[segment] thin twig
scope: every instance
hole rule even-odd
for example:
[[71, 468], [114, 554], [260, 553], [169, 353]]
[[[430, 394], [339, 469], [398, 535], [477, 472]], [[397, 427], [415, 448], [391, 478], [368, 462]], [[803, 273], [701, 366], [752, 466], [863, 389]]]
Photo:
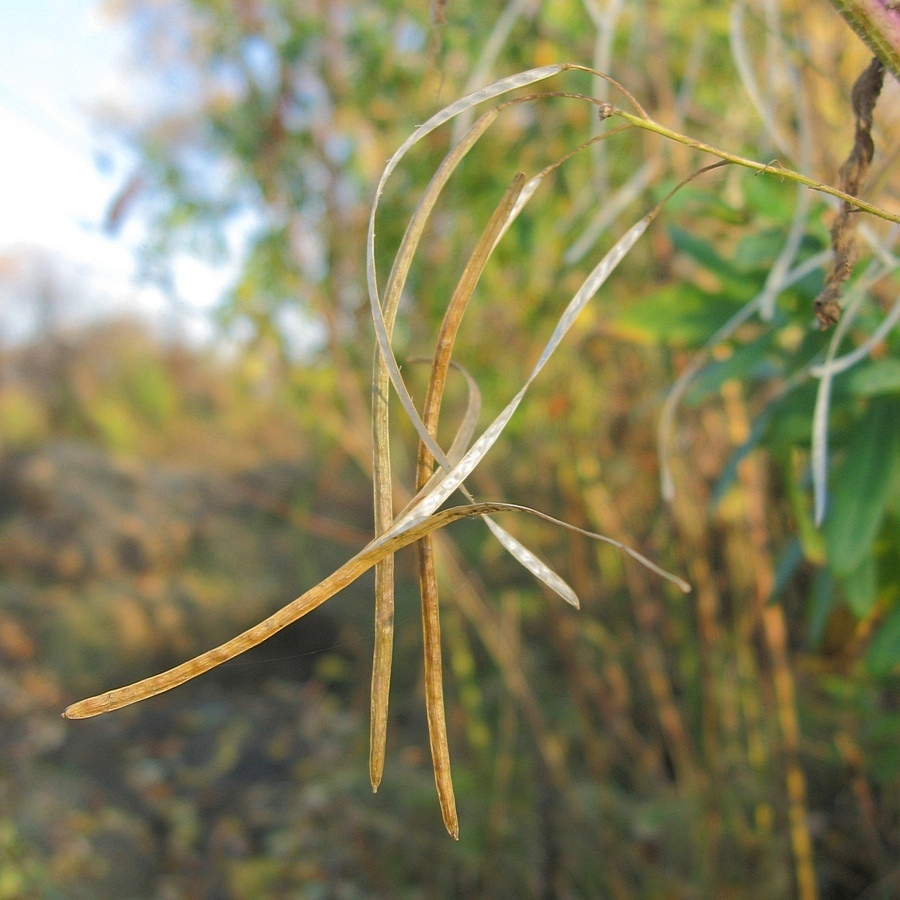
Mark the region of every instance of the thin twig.
[[647, 130], [687, 146], [715, 156], [727, 162], [743, 166], [759, 173], [773, 175], [781, 179], [805, 185], [814, 190], [837, 198], [847, 203], [854, 208], [890, 222], [900, 224], [900, 214], [891, 212], [803, 174], [786, 168], [777, 163], [763, 163], [728, 152], [670, 129], [649, 118], [628, 113], [610, 103], [600, 103], [600, 114], [602, 118], [619, 117], [636, 127]]

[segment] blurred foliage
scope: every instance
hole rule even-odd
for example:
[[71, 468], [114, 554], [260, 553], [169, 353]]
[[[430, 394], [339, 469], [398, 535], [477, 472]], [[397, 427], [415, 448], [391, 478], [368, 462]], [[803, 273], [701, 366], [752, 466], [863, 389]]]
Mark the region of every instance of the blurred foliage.
[[[818, 270], [782, 292], [770, 323], [752, 321], [716, 347], [715, 358], [700, 372], [686, 398], [689, 405], [699, 405], [736, 380], [748, 394], [769, 397], [754, 411], [755, 425], [723, 473], [715, 493], [720, 499], [737, 476], [735, 463], [756, 447], [765, 447], [788, 487], [791, 511], [797, 522], [797, 539], [786, 548], [782, 580], [803, 560], [824, 565], [827, 573], [807, 609], [813, 644], [820, 642], [827, 619], [843, 605], [860, 621], [880, 621], [877, 640], [871, 644], [866, 658], [870, 673], [890, 678], [897, 674], [900, 645], [897, 568], [894, 561], [900, 558], [900, 526], [896, 514], [900, 492], [900, 386], [894, 379], [899, 346], [895, 330], [871, 357], [838, 377], [831, 396], [829, 439], [831, 470], [827, 518], [821, 531], [813, 525], [807, 493], [800, 489], [811, 442], [813, 398], [809, 367], [825, 351], [832, 336], [804, 328], [809, 310], [822, 285]], [[761, 290], [784, 239], [764, 224], [772, 209], [767, 197], [753, 190], [746, 194], [753, 221], [762, 226], [760, 233], [746, 235], [730, 258], [722, 257], [711, 243], [672, 228], [673, 244], [718, 282], [714, 292], [689, 284], [670, 284], [643, 297], [615, 318], [613, 327], [639, 340], [644, 338], [696, 350]], [[854, 324], [859, 337], [875, 330], [883, 314], [877, 303], [869, 306]], [[824, 248], [820, 239], [808, 234], [800, 253], [801, 260]], [[886, 304], [897, 281], [884, 287], [880, 297]]]
[[[178, 661], [251, 623], [327, 574], [371, 534], [368, 389], [373, 344], [364, 277], [365, 226], [375, 183], [386, 160], [417, 124], [450, 99], [518, 69], [560, 60], [601, 64], [607, 22], [612, 72], [660, 122], [760, 159], [775, 156], [734, 68], [726, 8], [704, 4], [616, 4], [580, 3], [372, 2], [120, 0], [109, 5], [132, 30], [146, 96], [113, 124], [139, 162], [110, 213], [110, 227], [146, 222], [145, 272], [176, 289], [179, 252], [240, 261], [219, 311], [224, 331], [245, 343], [231, 359], [161, 344], [125, 324], [4, 352], [2, 384], [0, 707], [4, 776], [0, 784], [0, 897], [497, 897], [810, 897], [810, 872], [822, 898], [896, 893], [900, 811], [897, 690], [900, 629], [900, 399], [896, 330], [833, 383], [829, 421], [830, 504], [823, 529], [812, 523], [809, 477], [815, 385], [808, 372], [830, 341], [812, 327], [811, 303], [823, 281], [819, 268], [780, 293], [769, 322], [753, 316], [711, 351], [678, 410], [671, 462], [678, 492], [668, 508], [660, 499], [655, 414], [669, 387], [712, 335], [761, 290], [788, 236], [798, 194], [772, 178], [718, 171], [679, 194], [576, 327], [470, 485], [476, 496], [518, 500], [640, 548], [693, 582], [695, 594], [678, 596], [610, 550], [529, 520], [509, 524], [576, 587], [583, 611], [562, 609], [470, 522], [442, 544], [449, 723], [462, 830], [458, 846], [442, 833], [427, 756], [413, 564], [402, 556], [387, 775], [374, 799], [365, 781], [371, 617], [369, 585], [358, 585], [255, 656], [140, 707], [84, 723], [61, 723], [64, 702]], [[459, 340], [459, 361], [477, 377], [490, 416], [516, 391], [569, 296], [612, 241], [701, 160], [631, 132], [576, 156], [541, 188], [540, 205], [513, 226], [484, 275]], [[518, 168], [531, 175], [600, 129], [587, 106], [559, 98], [509, 109], [448, 184], [412, 274], [395, 338], [399, 356], [425, 357], [459, 271], [500, 195]], [[867, 57], [837, 17], [785, 3], [776, 24], [762, 5], [747, 18], [754, 66], [768, 76], [770, 120], [793, 134], [797, 83], [771, 60], [796, 64], [811, 107], [808, 170], [831, 182], [850, 144], [849, 89]], [[437, 131], [390, 182], [378, 226], [382, 281], [411, 210], [451, 142]], [[846, 340], [859, 346], [891, 307], [897, 280], [876, 283]], [[797, 251], [799, 261], [827, 248], [830, 212], [814, 206]], [[652, 175], [602, 228], [607, 202], [647, 164]], [[413, 430], [397, 416], [397, 472], [409, 487]], [[888, 165], [873, 179], [886, 206], [898, 196]], [[421, 392], [426, 374], [409, 361], [403, 372]], [[879, 153], [893, 146], [889, 120], [875, 137]], [[595, 89], [575, 74], [560, 89]]]

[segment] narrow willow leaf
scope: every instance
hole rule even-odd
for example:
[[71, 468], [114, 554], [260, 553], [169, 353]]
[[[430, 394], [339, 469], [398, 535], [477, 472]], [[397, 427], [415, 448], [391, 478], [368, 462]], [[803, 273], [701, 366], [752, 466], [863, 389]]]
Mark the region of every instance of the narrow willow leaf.
[[844, 574], [840, 579], [847, 605], [856, 617], [861, 620], [871, 613], [876, 604], [878, 583], [877, 560], [872, 552], [864, 552], [860, 560], [852, 570]]
[[900, 607], [894, 607], [880, 624], [873, 637], [866, 656], [866, 668], [870, 675], [880, 678], [895, 676], [900, 672]]
[[848, 392], [858, 397], [868, 397], [886, 393], [900, 393], [900, 358], [882, 358], [856, 367], [848, 375], [844, 383]]
[[879, 529], [890, 494], [891, 484], [900, 464], [900, 403], [894, 397], [878, 397], [872, 400], [864, 417], [856, 427], [835, 482], [831, 507], [825, 525], [827, 561], [830, 570], [839, 575], [847, 575], [857, 569], [870, 550]]
[[675, 498], [675, 487], [671, 467], [672, 446], [675, 432], [675, 418], [677, 410], [697, 375], [703, 368], [712, 350], [733, 335], [742, 324], [751, 318], [766, 301], [767, 291], [780, 292], [820, 267], [830, 260], [832, 254], [830, 249], [806, 260], [784, 276], [783, 280], [768, 287], [764, 286], [763, 291], [746, 304], [707, 340], [703, 347], [695, 353], [689, 364], [673, 383], [662, 406], [657, 431], [657, 450], [660, 467], [661, 490], [663, 498], [669, 503]]

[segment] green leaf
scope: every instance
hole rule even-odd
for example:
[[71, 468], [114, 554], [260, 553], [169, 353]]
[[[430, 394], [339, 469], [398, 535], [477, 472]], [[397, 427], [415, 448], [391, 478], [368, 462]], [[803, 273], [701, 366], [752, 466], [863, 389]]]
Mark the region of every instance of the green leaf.
[[866, 657], [866, 667], [870, 674], [876, 677], [883, 677], [900, 673], [900, 608], [895, 608], [888, 615], [877, 630], [874, 636]]
[[691, 347], [701, 345], [734, 315], [742, 304], [734, 299], [708, 293], [690, 284], [677, 284], [667, 286], [642, 299], [613, 319], [613, 328], [624, 336], [643, 343], [658, 342]]
[[734, 261], [719, 254], [711, 242], [698, 237], [690, 232], [672, 225], [668, 230], [675, 249], [691, 257], [704, 269], [721, 279], [727, 286], [729, 293], [734, 292], [740, 299], [749, 300], [758, 288], [758, 284], [748, 283], [745, 272]]
[[873, 554], [866, 554], [855, 568], [840, 579], [847, 603], [854, 614], [861, 619], [868, 615], [874, 606], [877, 598], [877, 565]]
[[[746, 224], [746, 218], [742, 210], [734, 207], [723, 200], [721, 192], [708, 190], [695, 183], [684, 188], [670, 198], [668, 206], [672, 220], [687, 216], [702, 217], [735, 226]], [[678, 185], [678, 178], [661, 178], [651, 189], [650, 193], [655, 202], [661, 202]]]
[[711, 362], [696, 378], [686, 399], [688, 405], [696, 404], [717, 391], [729, 380], [736, 379], [745, 383], [761, 376], [770, 378], [779, 373], [774, 364], [769, 358], [776, 338], [776, 332], [770, 328], [758, 338], [746, 344], [735, 346], [727, 358]]
[[[743, 177], [741, 184], [744, 203], [753, 216], [780, 223], [789, 222], [793, 214], [796, 198], [795, 188], [779, 179], [757, 173], [752, 177]], [[783, 245], [784, 235], [782, 230], [781, 241]]]
[[889, 496], [894, 472], [900, 469], [900, 399], [878, 397], [872, 402], [852, 437], [844, 460], [835, 473], [831, 507], [825, 526], [828, 566], [836, 575], [847, 575], [860, 565], [878, 531]]
[[894, 358], [887, 358], [879, 360], [866, 362], [853, 367], [844, 380], [844, 387], [852, 394], [863, 397], [889, 393], [900, 392], [900, 359]]
[[834, 587], [834, 580], [826, 569], [820, 569], [817, 574], [813, 583], [810, 599], [808, 631], [810, 644], [818, 645], [823, 638], [828, 619], [835, 605], [836, 597]]
[[813, 519], [809, 495], [794, 473], [792, 464], [788, 463], [784, 466], [785, 484], [789, 505], [794, 519], [797, 536], [806, 560], [820, 566], [825, 562], [825, 543], [823, 535], [815, 525]]
[[804, 561], [804, 556], [802, 544], [798, 538], [793, 538], [778, 558], [775, 570], [775, 580], [770, 597], [772, 599], [779, 597], [794, 577]]

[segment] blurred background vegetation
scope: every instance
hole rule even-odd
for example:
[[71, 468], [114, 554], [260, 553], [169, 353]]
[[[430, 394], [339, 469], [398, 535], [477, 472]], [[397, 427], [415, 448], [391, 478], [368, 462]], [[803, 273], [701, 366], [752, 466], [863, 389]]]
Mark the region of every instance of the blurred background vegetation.
[[[900, 337], [890, 330], [832, 383], [828, 413], [829, 501], [822, 529], [813, 524], [810, 451], [819, 380], [809, 368], [824, 361], [835, 334], [816, 330], [811, 304], [823, 284], [832, 210], [811, 192], [733, 168], [708, 174], [677, 196], [579, 321], [470, 485], [476, 496], [524, 503], [637, 547], [694, 584], [687, 598], [608, 548], [530, 520], [508, 524], [570, 580], [583, 601], [577, 613], [549, 595], [500, 551], [477, 522], [457, 525], [441, 544], [447, 704], [462, 839], [450, 841], [438, 815], [425, 724], [414, 558], [400, 556], [396, 653], [385, 781], [373, 797], [366, 770], [373, 586], [366, 578], [256, 651], [170, 694], [97, 720], [63, 722], [65, 703], [151, 673], [231, 637], [312, 585], [364, 545], [372, 533], [369, 389], [374, 344], [365, 283], [365, 229], [375, 184], [387, 159], [417, 125], [452, 99], [514, 71], [561, 60], [595, 66], [621, 81], [655, 119], [708, 142], [833, 183], [854, 138], [849, 93], [869, 54], [827, 4], [616, 2], [313, 0], [116, 0], [108, 8], [133, 35], [136, 86], [155, 99], [108, 118], [109, 137], [131, 148], [136, 167], [109, 211], [109, 229], [144, 223], [143, 274], [173, 289], [172, 259], [185, 252], [232, 264], [236, 276], [216, 310], [219, 342], [203, 349], [125, 319], [67, 330], [52, 316], [75, 286], [43, 284], [31, 301], [45, 312], [37, 339], [3, 346], [0, 358], [0, 760], [0, 898], [245, 897], [892, 897], [900, 893]], [[480, 385], [489, 421], [519, 388], [566, 302], [605, 250], [679, 179], [709, 160], [634, 130], [576, 156], [549, 179], [486, 269], [456, 353]], [[515, 171], [533, 174], [605, 127], [588, 105], [557, 98], [510, 109], [453, 176], [422, 244], [394, 336], [399, 358], [429, 357], [437, 326], [470, 250]], [[865, 345], [896, 301], [896, 230], [861, 218], [861, 257], [841, 352]], [[453, 137], [450, 125], [418, 145], [387, 188], [377, 230], [383, 279], [411, 211]], [[890, 79], [876, 113], [876, 155], [866, 197], [891, 210], [900, 207], [898, 85]], [[677, 377], [697, 365], [663, 444], [674, 479], [675, 499], [662, 502], [657, 427], [662, 406]], [[405, 488], [414, 480], [413, 429], [396, 414], [395, 466]], [[706, 341], [773, 283], [773, 300], [710, 348]], [[550, 87], [603, 95], [611, 89], [571, 73]], [[427, 375], [410, 362], [403, 371], [421, 389]]]

